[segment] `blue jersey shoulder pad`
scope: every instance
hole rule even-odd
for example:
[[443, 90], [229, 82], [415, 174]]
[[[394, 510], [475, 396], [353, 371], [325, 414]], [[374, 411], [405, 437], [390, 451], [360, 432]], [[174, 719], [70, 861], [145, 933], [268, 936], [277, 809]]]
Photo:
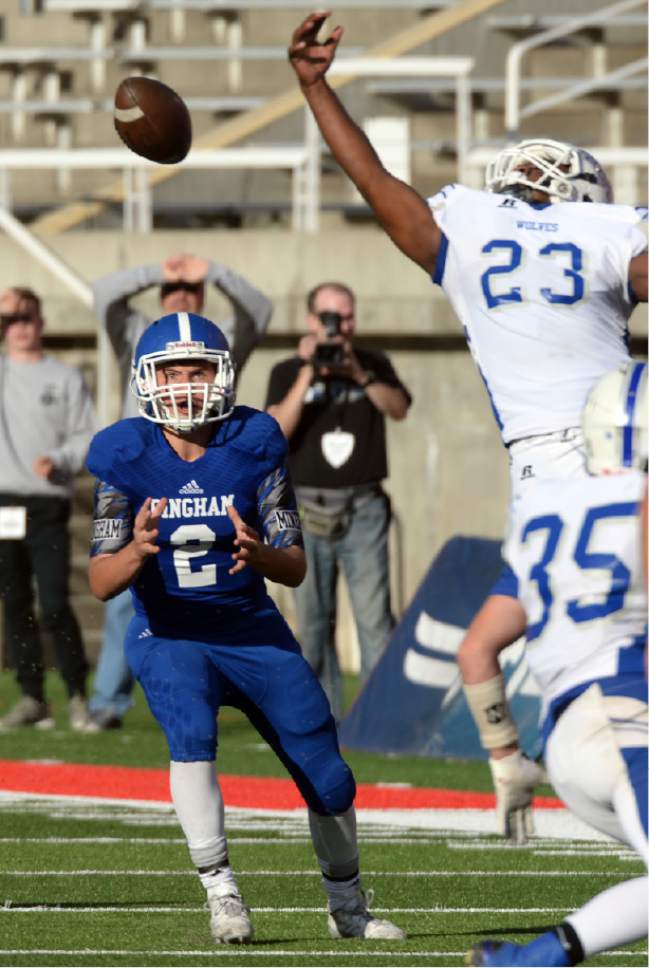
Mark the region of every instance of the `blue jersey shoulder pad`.
[[89, 471], [99, 479], [115, 484], [119, 484], [120, 468], [140, 458], [146, 447], [151, 425], [142, 417], [121, 420], [98, 432], [91, 442], [86, 463]]
[[253, 408], [244, 406], [237, 406], [225, 423], [230, 424], [230, 430], [237, 428], [238, 432], [231, 437], [231, 445], [240, 449], [250, 455], [254, 455], [259, 461], [268, 462], [272, 469], [282, 463], [289, 447], [278, 423], [271, 415]]

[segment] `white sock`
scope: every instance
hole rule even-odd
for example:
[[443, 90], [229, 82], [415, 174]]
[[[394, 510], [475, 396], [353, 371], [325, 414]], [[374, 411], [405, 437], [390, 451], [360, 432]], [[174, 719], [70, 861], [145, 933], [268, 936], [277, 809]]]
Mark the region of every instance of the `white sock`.
[[585, 957], [642, 939], [647, 935], [648, 876], [641, 876], [616, 885], [598, 894], [576, 912], [565, 919], [574, 929], [577, 934], [583, 949]]
[[229, 869], [224, 819], [224, 804], [213, 761], [178, 762], [170, 761], [170, 787], [172, 799], [177, 816], [186, 838], [191, 858], [197, 869]]
[[200, 880], [208, 895], [214, 895], [221, 897], [228, 895], [239, 895], [239, 891], [234, 874], [229, 864], [216, 870], [208, 871], [199, 874]]

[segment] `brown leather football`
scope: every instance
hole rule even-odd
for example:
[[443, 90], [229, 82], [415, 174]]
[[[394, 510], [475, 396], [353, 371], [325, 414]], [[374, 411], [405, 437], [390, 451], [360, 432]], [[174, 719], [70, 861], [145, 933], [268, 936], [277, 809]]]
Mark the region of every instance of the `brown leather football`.
[[174, 164], [184, 160], [190, 148], [192, 135], [190, 114], [182, 98], [172, 89], [158, 80], [134, 75], [123, 80], [117, 89], [114, 101], [114, 127], [124, 143], [134, 152], [150, 160], [163, 164]]

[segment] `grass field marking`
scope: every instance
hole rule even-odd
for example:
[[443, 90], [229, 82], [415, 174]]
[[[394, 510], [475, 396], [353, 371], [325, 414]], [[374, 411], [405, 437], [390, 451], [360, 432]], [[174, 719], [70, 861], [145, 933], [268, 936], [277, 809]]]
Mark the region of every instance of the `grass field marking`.
[[[185, 913], [203, 913], [207, 910], [206, 905], [198, 906], [171, 905], [159, 906], [111, 906], [98, 904], [86, 907], [67, 907], [59, 905], [39, 905], [27, 906], [13, 905], [9, 900], [0, 909], [0, 915], [43, 913], [63, 914], [148, 913], [154, 914]], [[372, 907], [372, 912], [377, 913], [422, 914], [505, 914], [513, 913], [526, 914], [536, 913], [559, 914], [572, 911], [571, 907], [532, 907], [516, 908], [509, 906], [505, 908], [489, 907], [474, 907], [451, 908], [438, 906], [430, 907]], [[253, 906], [249, 909], [254, 913], [311, 913], [321, 915], [326, 914], [326, 905], [315, 907], [283, 907]]]
[[[184, 950], [110, 949], [0, 949], [0, 956], [32, 955], [55, 956], [172, 957], [185, 958], [208, 957], [236, 957], [254, 958], [301, 957], [308, 958], [331, 957], [341, 959], [380, 957], [399, 958], [464, 958], [467, 950], [457, 951], [401, 951], [387, 946], [390, 942], [386, 942], [386, 947], [378, 950], [298, 950], [284, 949], [258, 950], [254, 944], [235, 948], [221, 946], [217, 949], [188, 951]], [[647, 950], [611, 950], [605, 954], [616, 957], [639, 957], [647, 955]]]
[[[454, 839], [447, 840], [446, 845], [449, 849], [462, 850], [469, 848], [477, 850], [504, 850], [508, 851], [535, 850], [539, 851], [554, 849], [571, 849], [561, 847], [555, 838], [540, 838], [532, 837], [528, 843], [523, 845], [518, 845], [503, 839], [481, 840], [468, 837], [462, 840]], [[579, 854], [588, 854], [592, 852], [601, 855], [621, 853], [626, 851], [631, 852], [630, 848], [613, 840], [608, 846], [598, 841], [590, 842], [580, 842], [579, 847], [575, 852]]]
[[[425, 871], [365, 870], [362, 877], [403, 877], [408, 878], [431, 877], [463, 878], [486, 877], [502, 878], [507, 877], [533, 877], [537, 878], [556, 877], [609, 877], [628, 878], [628, 872], [612, 871], [548, 871], [528, 870], [506, 871], [464, 871], [430, 870]], [[156, 877], [197, 877], [194, 870], [177, 871], [173, 870], [127, 870], [115, 869], [38, 870], [24, 870], [2, 871], [0, 877], [65, 877], [98, 876], [135, 877], [141, 876]], [[265, 870], [238, 870], [236, 876], [269, 877], [293, 877], [297, 876], [320, 877], [320, 872], [316, 870], [297, 870], [287, 871]]]
[[[183, 837], [72, 837], [51, 837], [0, 837], [0, 844], [20, 844], [31, 843], [54, 844], [143, 844], [148, 845], [175, 844], [187, 844]], [[295, 845], [309, 845], [313, 842], [309, 836], [288, 834], [280, 830], [269, 834], [265, 837], [251, 837], [228, 834], [227, 839], [229, 844], [272, 845], [280, 846]], [[385, 845], [391, 844], [402, 845], [427, 844], [444, 845], [443, 839], [434, 839], [430, 837], [396, 837], [367, 835], [360, 831], [359, 839], [362, 844]], [[559, 850], [553, 851], [548, 850], [546, 854], [555, 853], [559, 856], [572, 854], [578, 856], [582, 855], [581, 850], [563, 851]], [[587, 853], [586, 856], [616, 856], [615, 850]], [[520, 849], [519, 845], [499, 844], [494, 843], [491, 849]], [[473, 850], [473, 845], [468, 837], [466, 843], [454, 849]], [[629, 851], [629, 857], [638, 857]], [[528, 844], [525, 849], [531, 849], [532, 845]], [[485, 846], [476, 849], [489, 849]], [[535, 852], [542, 855], [544, 851]]]
[[[0, 844], [21, 844], [30, 843], [53, 844], [102, 844], [109, 845], [122, 843], [155, 845], [164, 844], [177, 844], [186, 845], [186, 838], [160, 838], [138, 837], [65, 837], [45, 836], [43, 837], [0, 837]], [[256, 842], [265, 842], [260, 837]], [[280, 841], [270, 841], [275, 843]]]
[[389, 946], [382, 949], [354, 951], [346, 950], [317, 950], [283, 949], [259, 950], [253, 945], [247, 945], [236, 948], [230, 948], [222, 945], [217, 948], [209, 950], [191, 950], [101, 949], [0, 949], [0, 956], [5, 955], [79, 956], [156, 957], [193, 958], [197, 957], [274, 958], [285, 956], [310, 958], [329, 957], [341, 959], [385, 957], [394, 958], [425, 958], [429, 957], [444, 958], [454, 957], [463, 958], [467, 950], [457, 951], [398, 951]]
[[628, 862], [636, 861], [642, 865], [642, 860], [640, 856], [631, 850], [609, 851], [583, 851], [572, 849], [543, 849], [541, 850], [532, 850], [532, 855], [542, 857], [552, 857], [550, 856], [565, 857], [578, 856], [583, 858], [598, 857], [613, 857], [621, 861]]

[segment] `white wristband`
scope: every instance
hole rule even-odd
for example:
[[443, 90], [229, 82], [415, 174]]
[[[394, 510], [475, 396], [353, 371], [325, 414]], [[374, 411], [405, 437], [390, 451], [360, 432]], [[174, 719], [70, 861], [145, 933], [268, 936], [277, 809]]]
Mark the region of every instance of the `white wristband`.
[[503, 674], [484, 682], [471, 685], [464, 685], [464, 690], [468, 704], [479, 731], [482, 746], [486, 749], [490, 749], [512, 745], [518, 742], [518, 732], [510, 714], [507, 702]]

